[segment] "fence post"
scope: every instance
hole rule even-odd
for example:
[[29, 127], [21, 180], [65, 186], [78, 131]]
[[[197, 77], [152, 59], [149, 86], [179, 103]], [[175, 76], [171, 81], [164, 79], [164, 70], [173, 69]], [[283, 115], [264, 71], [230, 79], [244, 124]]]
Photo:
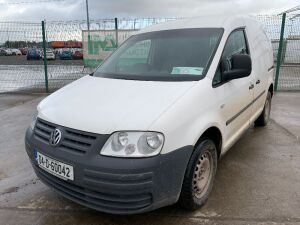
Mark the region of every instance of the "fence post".
[[46, 47], [46, 43], [45, 26], [45, 21], [42, 21], [42, 28], [43, 44], [43, 50], [44, 54], [43, 52], [44, 58], [44, 65], [45, 81], [45, 85], [46, 93], [50, 92], [49, 91], [48, 82], [48, 75], [47, 60]]
[[275, 91], [279, 90], [278, 89], [278, 83], [280, 71], [281, 62], [282, 58], [282, 51], [283, 47], [284, 31], [285, 27], [286, 13], [283, 13], [282, 16], [282, 20], [281, 29], [279, 45], [278, 49], [277, 58], [276, 70], [275, 79]]
[[118, 19], [116, 18], [114, 19], [115, 23], [115, 27], [116, 37], [116, 47], [118, 47]]

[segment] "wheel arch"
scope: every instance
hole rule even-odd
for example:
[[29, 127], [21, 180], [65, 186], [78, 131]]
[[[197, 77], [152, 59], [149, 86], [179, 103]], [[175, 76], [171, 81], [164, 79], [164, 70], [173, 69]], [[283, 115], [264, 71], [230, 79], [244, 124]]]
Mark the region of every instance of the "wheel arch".
[[206, 137], [206, 138], [210, 138], [215, 144], [216, 145], [218, 158], [220, 158], [221, 154], [222, 144], [223, 143], [222, 138], [222, 134], [219, 128], [215, 126], [210, 126], [212, 127], [207, 128], [201, 135], [197, 141], [195, 145], [196, 146], [200, 143], [202, 139]]

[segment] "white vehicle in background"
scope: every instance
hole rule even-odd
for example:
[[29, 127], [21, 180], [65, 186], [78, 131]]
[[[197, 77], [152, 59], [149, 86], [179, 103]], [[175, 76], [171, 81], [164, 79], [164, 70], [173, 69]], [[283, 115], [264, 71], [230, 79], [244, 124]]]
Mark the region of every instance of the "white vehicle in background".
[[1, 48], [0, 49], [0, 56], [7, 56], [7, 54], [5, 50]]
[[[46, 58], [49, 60], [55, 60], [56, 57], [53, 50], [51, 49], [46, 49]], [[44, 58], [44, 53], [42, 50], [41, 57], [43, 60]]]
[[66, 48], [58, 48], [54, 50], [54, 52], [58, 58], [60, 55]]
[[11, 49], [12, 55], [17, 56], [22, 56], [22, 52], [18, 49]]
[[70, 48], [71, 53], [73, 54], [78, 51], [82, 51], [82, 48]]
[[70, 54], [74, 54], [76, 50], [75, 48], [71, 48], [67, 49], [72, 53]]
[[271, 44], [260, 24], [252, 18], [242, 16], [210, 17], [192, 18], [159, 24], [142, 30], [128, 39], [98, 67], [95, 73], [84, 77], [57, 91], [43, 100], [37, 107], [37, 115], [26, 132], [25, 143], [26, 150], [35, 171], [40, 180], [65, 197], [80, 204], [104, 212], [118, 214], [132, 214], [144, 212], [179, 202], [187, 209], [194, 210], [205, 204], [212, 189], [219, 160], [254, 122], [256, 126], [266, 126], [269, 120], [273, 90], [273, 52]]
[[3, 49], [6, 53], [7, 56], [12, 56], [13, 53], [11, 49], [7, 48]]

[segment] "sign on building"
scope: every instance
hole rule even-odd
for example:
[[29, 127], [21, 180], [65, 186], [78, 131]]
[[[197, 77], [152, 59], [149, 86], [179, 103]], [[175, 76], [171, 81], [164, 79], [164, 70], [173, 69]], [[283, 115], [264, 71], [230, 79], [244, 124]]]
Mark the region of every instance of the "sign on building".
[[83, 31], [82, 35], [83, 45], [83, 49], [84, 65], [87, 67], [96, 67], [102, 63], [117, 47], [119, 45], [132, 35], [138, 31], [136, 30], [117, 30], [118, 35], [118, 39], [116, 39], [116, 30], [100, 30], [92, 31]]

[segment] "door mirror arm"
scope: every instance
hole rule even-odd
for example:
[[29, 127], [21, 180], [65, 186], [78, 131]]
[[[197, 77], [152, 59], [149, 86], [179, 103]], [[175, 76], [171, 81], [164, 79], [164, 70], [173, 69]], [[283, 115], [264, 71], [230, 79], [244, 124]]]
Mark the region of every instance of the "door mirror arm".
[[225, 82], [228, 81], [235, 79], [243, 78], [248, 76], [250, 75], [249, 71], [248, 70], [240, 69], [232, 69], [234, 70], [224, 71], [222, 75], [223, 79]]

